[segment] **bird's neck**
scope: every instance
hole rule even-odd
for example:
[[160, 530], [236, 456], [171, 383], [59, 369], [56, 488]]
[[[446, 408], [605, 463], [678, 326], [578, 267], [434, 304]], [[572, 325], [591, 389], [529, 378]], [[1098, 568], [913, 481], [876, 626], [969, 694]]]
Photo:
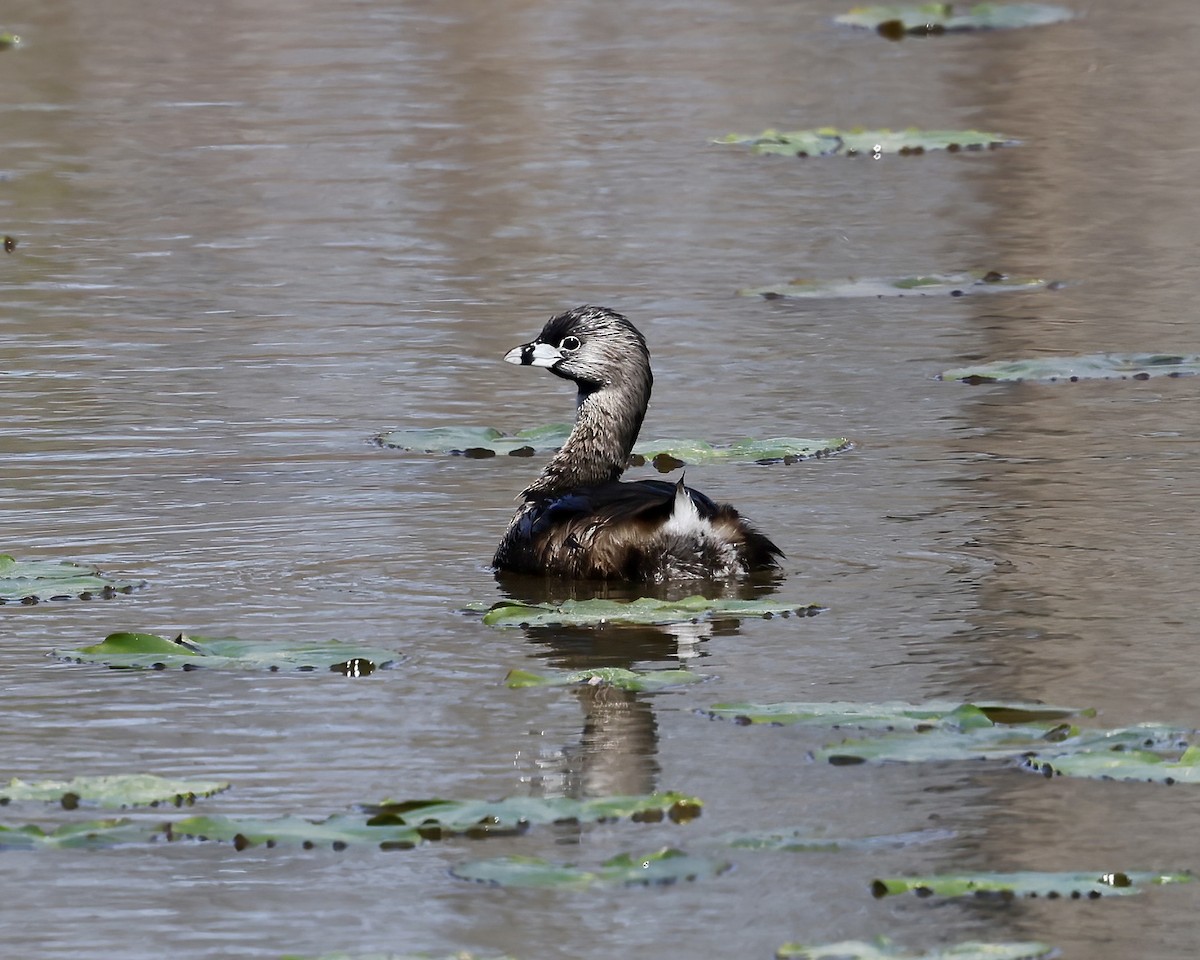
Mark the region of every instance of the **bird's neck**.
[[530, 500], [560, 494], [582, 487], [595, 486], [617, 480], [626, 468], [640, 429], [650, 397], [649, 371], [644, 378], [622, 385], [607, 385], [590, 393], [580, 388], [575, 423], [567, 439], [546, 465], [538, 479], [523, 492], [524, 499]]

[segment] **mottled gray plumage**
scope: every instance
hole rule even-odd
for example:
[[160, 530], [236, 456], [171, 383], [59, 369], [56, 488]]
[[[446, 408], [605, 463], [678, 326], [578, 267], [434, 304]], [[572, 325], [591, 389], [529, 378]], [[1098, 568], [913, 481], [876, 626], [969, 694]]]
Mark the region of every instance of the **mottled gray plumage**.
[[653, 380], [646, 340], [625, 317], [605, 308], [583, 306], [551, 318], [536, 340], [511, 350], [505, 357], [509, 362], [547, 367], [555, 375], [575, 382], [578, 388], [576, 421], [568, 439], [522, 496], [523, 500], [492, 561], [498, 570], [586, 579], [654, 581], [689, 578], [721, 579], [776, 565], [782, 551], [740, 517], [737, 511], [683, 485], [654, 480], [620, 482], [647, 410]]

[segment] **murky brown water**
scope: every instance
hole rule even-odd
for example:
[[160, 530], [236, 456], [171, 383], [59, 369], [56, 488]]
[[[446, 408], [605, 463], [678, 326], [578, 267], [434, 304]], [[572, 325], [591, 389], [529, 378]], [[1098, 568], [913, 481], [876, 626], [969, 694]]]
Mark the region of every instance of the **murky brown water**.
[[[916, 947], [960, 939], [1037, 938], [1063, 946], [1067, 958], [1193, 958], [1200, 931], [1193, 888], [1091, 904], [1025, 901], [996, 909], [869, 897], [872, 875], [938, 869], [1200, 868], [1197, 801], [1189, 788], [1055, 781], [970, 765], [832, 768], [806, 760], [830, 733], [709, 723], [694, 711], [723, 700], [1019, 697], [1099, 707], [1103, 723], [1197, 723], [1200, 694], [1194, 651], [1200, 383], [1194, 380], [977, 388], [929, 379], [963, 360], [1106, 350], [1197, 351], [1196, 56], [1200, 7], [1178, 0], [1135, 11], [1115, 0], [1091, 0], [1080, 22], [1041, 30], [892, 44], [831, 25], [838, 4], [425, 2], [155, 4], [11, 1], [3, 13], [26, 47], [0, 54], [0, 229], [21, 242], [0, 264], [0, 552], [88, 561], [151, 581], [146, 592], [106, 603], [2, 607], [5, 704], [0, 773], [29, 778], [140, 771], [232, 779], [235, 790], [203, 807], [214, 812], [322, 816], [379, 797], [460, 797], [678, 789], [703, 797], [705, 816], [687, 827], [614, 825], [479, 846], [459, 841], [393, 854], [176, 845], [89, 853], [4, 853], [3, 945], [13, 957], [197, 957], [461, 949], [526, 957], [768, 957], [782, 943], [890, 935]], [[817, 619], [752, 621], [692, 643], [661, 633], [495, 632], [455, 611], [501, 594], [485, 566], [534, 460], [411, 459], [364, 443], [379, 430], [463, 422], [512, 428], [563, 419], [571, 404], [565, 385], [499, 361], [555, 310], [589, 300], [625, 311], [650, 337], [658, 377], [648, 436], [851, 435], [860, 447], [844, 457], [795, 465], [691, 468], [688, 481], [745, 509], [789, 554], [782, 594], [831, 607]], [[513, 892], [457, 882], [446, 871], [469, 856], [521, 852], [593, 863], [623, 850], [686, 846], [738, 827], [802, 827], [836, 836], [930, 827], [957, 831], [949, 843], [867, 854], [741, 855], [720, 879], [660, 890]], [[307, 675], [137, 674], [55, 663], [46, 654], [122, 629], [385, 643], [410, 657], [401, 670], [354, 681]], [[983, 155], [792, 163], [707, 144], [723, 132], [824, 124], [994, 128], [1026, 143]], [[1067, 279], [1067, 290], [1019, 297], [770, 303], [736, 298], [735, 289], [795, 276], [890, 275], [978, 267]], [[697, 689], [608, 703], [498, 684], [512, 666], [671, 663], [682, 657], [715, 679]]]

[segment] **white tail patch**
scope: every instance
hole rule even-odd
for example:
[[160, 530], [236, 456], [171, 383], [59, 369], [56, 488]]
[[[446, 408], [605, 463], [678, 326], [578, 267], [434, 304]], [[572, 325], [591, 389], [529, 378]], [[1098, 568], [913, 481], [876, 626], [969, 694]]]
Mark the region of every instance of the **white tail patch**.
[[684, 537], [705, 537], [712, 534], [712, 524], [706, 519], [701, 517], [695, 503], [688, 494], [681, 480], [676, 486], [676, 492], [671, 515], [662, 528], [664, 533]]

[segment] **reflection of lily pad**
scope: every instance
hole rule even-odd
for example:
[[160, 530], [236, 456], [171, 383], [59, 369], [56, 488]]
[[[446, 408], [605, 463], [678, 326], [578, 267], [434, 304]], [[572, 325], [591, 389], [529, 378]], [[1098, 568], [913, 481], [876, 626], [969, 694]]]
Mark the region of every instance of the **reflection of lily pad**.
[[760, 296], [766, 299], [820, 299], [873, 298], [940, 295], [961, 296], [970, 294], [1059, 289], [1063, 284], [1036, 278], [1010, 277], [995, 271], [954, 274], [928, 275], [893, 278], [866, 278], [839, 280], [796, 279], [764, 287], [742, 289], [738, 292], [744, 296]]
[[46, 600], [91, 599], [99, 598], [108, 599], [120, 594], [127, 594], [145, 585], [144, 581], [130, 581], [111, 578], [101, 574], [97, 568], [64, 561], [18, 561], [12, 556], [0, 554], [0, 604], [12, 602], [33, 603]]
[[719, 138], [716, 143], [749, 145], [754, 153], [803, 157], [830, 156], [881, 156], [885, 154], [916, 155], [935, 150], [960, 151], [974, 151], [1012, 145], [1018, 142], [1003, 135], [971, 130], [959, 131], [906, 129], [902, 131], [853, 129], [821, 128], [788, 132], [769, 129], [756, 136], [732, 134]]
[[872, 893], [878, 898], [912, 891], [919, 896], [961, 897], [966, 896], [991, 896], [1006, 898], [1021, 896], [1076, 899], [1118, 895], [1123, 896], [1141, 893], [1144, 885], [1159, 885], [1191, 882], [1193, 877], [1191, 873], [1121, 872], [1088, 872], [1058, 873], [1027, 871], [1010, 873], [973, 873], [881, 878], [872, 881]]
[[732, 834], [718, 839], [732, 848], [771, 851], [799, 852], [866, 851], [881, 849], [900, 848], [951, 839], [956, 836], [955, 831], [942, 829], [930, 829], [897, 834], [850, 838], [816, 836], [809, 830], [798, 828], [793, 830], [779, 830]]
[[404, 658], [392, 651], [366, 647], [334, 640], [317, 643], [290, 643], [271, 641], [251, 641], [232, 638], [211, 638], [181, 635], [172, 640], [156, 635], [120, 632], [109, 635], [102, 643], [71, 650], [55, 651], [60, 658], [82, 663], [98, 663], [117, 668], [168, 669], [228, 668], [262, 670], [332, 671], [348, 676], [365, 676], [380, 668], [393, 666]]
[[1009, 29], [1056, 24], [1073, 19], [1076, 14], [1066, 7], [1040, 3], [979, 3], [968, 6], [934, 2], [921, 4], [894, 4], [859, 7], [834, 18], [836, 23], [875, 30], [889, 39], [900, 39], [905, 35], [929, 35], [980, 30]]
[[1049, 777], [1059, 775], [1085, 778], [1132, 781], [1148, 781], [1168, 784], [1183, 783], [1200, 783], [1200, 746], [1189, 746], [1176, 761], [1147, 750], [1083, 750], [1046, 759], [1036, 756], [1026, 758], [1022, 764], [1025, 768]]
[[178, 806], [190, 805], [199, 797], [206, 797], [228, 789], [228, 782], [171, 780], [151, 775], [113, 775], [109, 776], [76, 777], [68, 781], [49, 781], [27, 782], [14, 778], [5, 786], [0, 786], [0, 803], [31, 800], [56, 802], [69, 809], [85, 804], [94, 803], [104, 807], [156, 806], [163, 804]]
[[[727, 445], [715, 446], [704, 441], [687, 439], [659, 439], [639, 442], [634, 448], [631, 463], [636, 466], [651, 461], [661, 469], [673, 469], [680, 465], [724, 461], [791, 462], [838, 453], [851, 448], [851, 442], [845, 438], [819, 439], [784, 438], [746, 439]], [[379, 445], [413, 452], [454, 454], [475, 458], [485, 458], [500, 455], [525, 456], [552, 452], [561, 446], [572, 427], [568, 424], [554, 424], [521, 430], [511, 436], [491, 427], [449, 427], [395, 431], [375, 438]]]
[[529, 687], [588, 685], [607, 685], [634, 692], [652, 691], [665, 688], [701, 682], [709, 678], [681, 669], [637, 671], [614, 667], [601, 667], [577, 671], [542, 674], [516, 669], [510, 671], [504, 681], [511, 690]]
[[957, 380], [972, 384], [998, 382], [1041, 381], [1075, 381], [1089, 379], [1145, 380], [1157, 376], [1179, 377], [1200, 374], [1200, 355], [1144, 354], [1120, 355], [1097, 354], [1072, 357], [1049, 357], [991, 362], [944, 371], [937, 378], [944, 381]]
[[896, 946], [887, 939], [882, 937], [873, 942], [849, 941], [819, 945], [785, 944], [776, 951], [776, 960], [1044, 960], [1057, 952], [1050, 946], [1035, 942], [991, 943], [965, 942], [927, 951], [912, 953]]
[[104, 848], [126, 843], [148, 842], [160, 828], [156, 825], [121, 818], [87, 821], [62, 825], [49, 831], [32, 824], [16, 827], [0, 825], [0, 849], [71, 848]]
[[1095, 711], [1039, 704], [1015, 702], [1003, 703], [964, 704], [951, 701], [934, 701], [918, 704], [898, 702], [870, 703], [832, 701], [828, 702], [728, 703], [714, 705], [707, 713], [712, 718], [731, 719], [744, 724], [770, 724], [774, 725], [815, 724], [863, 729], [892, 730], [931, 730], [937, 728], [956, 730], [992, 727], [995, 723], [1008, 725], [1043, 720], [1058, 720], [1075, 716], [1091, 716]]
[[647, 855], [621, 854], [590, 870], [570, 865], [553, 864], [540, 858], [519, 856], [474, 861], [454, 867], [450, 872], [457, 878], [500, 886], [584, 888], [597, 884], [622, 885], [664, 885], [716, 876], [730, 868], [728, 863], [688, 855], [676, 849], [667, 848]]
[[[811, 617], [823, 609], [815, 604], [806, 605], [766, 600], [707, 599], [701, 596], [693, 596], [675, 601], [641, 598], [631, 601], [623, 601], [598, 598], [580, 601], [567, 600], [560, 604], [527, 604], [514, 601], [503, 601], [488, 608], [482, 620], [485, 624], [497, 626], [541, 626], [552, 625], [595, 626], [607, 624], [660, 624], [740, 618], [799, 615]], [[469, 608], [476, 611], [483, 609], [479, 604]]]
[[565, 797], [513, 797], [495, 801], [481, 800], [450, 801], [442, 800], [402, 800], [362, 806], [373, 818], [372, 823], [392, 822], [427, 827], [441, 827], [447, 831], [462, 832], [482, 827], [494, 830], [516, 829], [539, 824], [632, 820], [638, 822], [687, 822], [701, 815], [702, 802], [697, 798], [670, 791], [645, 795], [600, 797], [585, 799]]

